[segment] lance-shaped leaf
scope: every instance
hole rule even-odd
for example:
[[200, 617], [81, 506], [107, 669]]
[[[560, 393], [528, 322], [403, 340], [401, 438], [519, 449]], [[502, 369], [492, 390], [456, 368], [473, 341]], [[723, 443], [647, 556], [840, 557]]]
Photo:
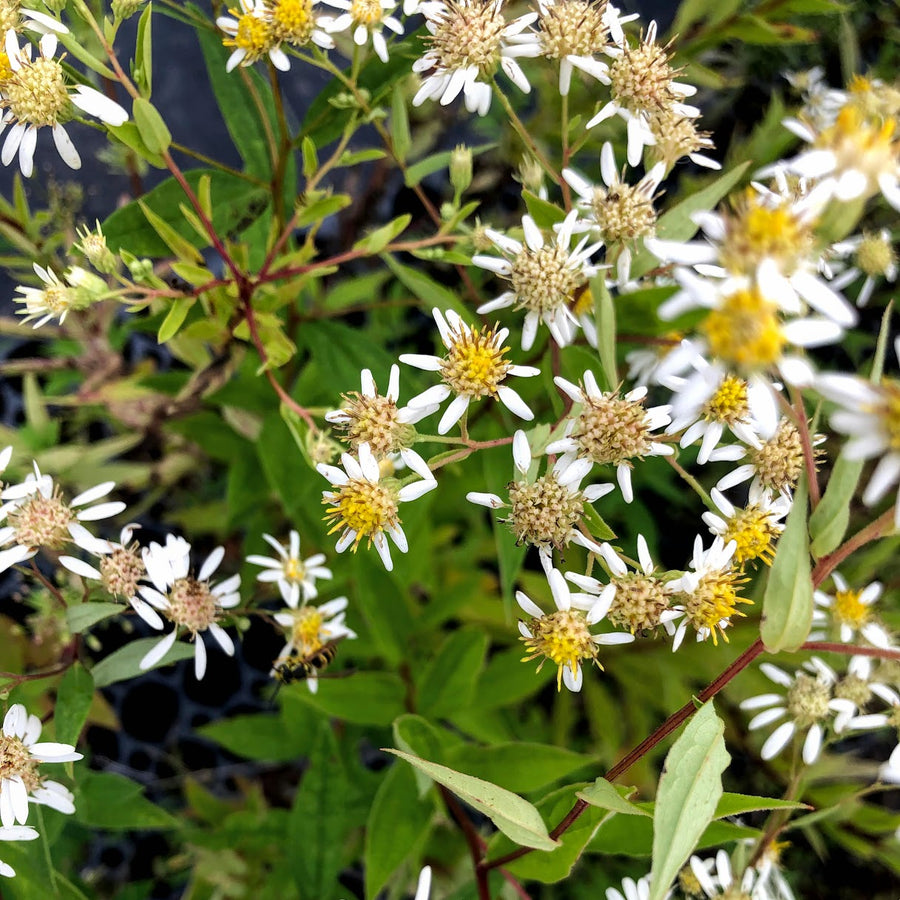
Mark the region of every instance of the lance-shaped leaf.
[[447, 788], [471, 806], [490, 818], [498, 829], [518, 845], [542, 850], [553, 850], [559, 843], [550, 837], [540, 813], [532, 804], [515, 794], [490, 783], [398, 750], [383, 748], [387, 751], [405, 760], [438, 783]]
[[671, 884], [711, 821], [723, 792], [721, 777], [730, 760], [723, 738], [724, 725], [715, 714], [713, 705], [710, 701], [700, 708], [667, 755], [658, 789], [654, 813], [653, 854], [650, 900], [663, 900]]
[[807, 517], [807, 487], [804, 475], [798, 484], [791, 509], [777, 547], [775, 558], [770, 571], [763, 602], [763, 612], [760, 633], [767, 650], [772, 652], [797, 650], [808, 636], [812, 620], [813, 604], [813, 589], [811, 579]]

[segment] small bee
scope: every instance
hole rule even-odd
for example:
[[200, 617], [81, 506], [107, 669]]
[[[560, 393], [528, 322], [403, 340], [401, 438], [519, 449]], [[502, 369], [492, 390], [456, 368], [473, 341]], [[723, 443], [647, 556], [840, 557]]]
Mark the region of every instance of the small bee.
[[334, 660], [338, 644], [342, 638], [337, 638], [324, 644], [314, 652], [304, 655], [294, 653], [277, 661], [273, 668], [273, 676], [281, 684], [289, 684], [295, 682], [319, 677], [320, 673]]

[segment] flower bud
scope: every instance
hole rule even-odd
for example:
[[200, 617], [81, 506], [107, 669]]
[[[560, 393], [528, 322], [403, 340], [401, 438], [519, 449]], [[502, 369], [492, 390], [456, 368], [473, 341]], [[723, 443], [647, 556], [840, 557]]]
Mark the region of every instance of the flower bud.
[[450, 180], [457, 199], [470, 187], [473, 177], [472, 154], [471, 149], [463, 145], [458, 145], [451, 153], [449, 168]]

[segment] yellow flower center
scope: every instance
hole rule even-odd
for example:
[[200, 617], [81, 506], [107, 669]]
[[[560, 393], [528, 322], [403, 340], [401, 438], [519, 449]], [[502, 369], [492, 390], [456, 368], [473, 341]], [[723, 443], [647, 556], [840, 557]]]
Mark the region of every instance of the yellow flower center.
[[563, 3], [555, 3], [544, 8], [539, 20], [541, 29], [540, 33], [544, 55], [552, 59], [561, 59], [568, 55], [588, 57], [600, 52], [606, 47], [608, 29], [603, 19], [608, 0], [568, 0]]
[[835, 154], [838, 170], [855, 170], [863, 173], [868, 179], [867, 191], [870, 196], [879, 190], [877, 180], [880, 174], [896, 174], [900, 144], [894, 139], [898, 124], [893, 117], [867, 117], [852, 101], [840, 109], [833, 125], [822, 131], [815, 142], [817, 147], [830, 150]]
[[0, 51], [0, 84], [6, 84], [13, 75], [13, 70], [6, 52]]
[[269, 23], [261, 17], [252, 13], [241, 14], [234, 10], [228, 10], [236, 18], [238, 25], [234, 38], [227, 38], [223, 40], [223, 45], [234, 47], [245, 51], [244, 62], [251, 63], [260, 59], [274, 46], [276, 42]]
[[302, 581], [305, 575], [305, 568], [301, 560], [295, 557], [289, 557], [283, 564], [283, 570], [285, 578], [290, 581], [298, 583]]
[[644, 40], [636, 47], [626, 48], [622, 54], [610, 64], [609, 74], [611, 95], [628, 111], [636, 113], [655, 111], [670, 107], [673, 102], [680, 101], [681, 97], [672, 91], [671, 85], [676, 73], [669, 64], [669, 57], [665, 48], [653, 42]]
[[321, 613], [314, 607], [304, 607], [294, 612], [294, 622], [291, 633], [291, 641], [302, 656], [307, 656], [319, 650], [323, 645], [320, 633], [323, 621]]
[[0, 0], [0, 33], [5, 35], [8, 30], [16, 30], [20, 22], [19, 4], [18, 0]]
[[503, 358], [510, 348], [499, 346], [496, 328], [483, 327], [480, 331], [474, 326], [460, 325], [460, 330], [453, 332], [453, 342], [441, 364], [441, 374], [444, 381], [456, 393], [472, 397], [496, 396], [498, 387], [505, 378], [511, 364]]
[[747, 579], [740, 576], [739, 570], [729, 568], [723, 571], [711, 571], [703, 575], [697, 588], [687, 597], [685, 605], [688, 619], [696, 630], [708, 629], [715, 645], [719, 631], [727, 642], [725, 630], [730, 623], [730, 617], [746, 615], [737, 610], [738, 604], [749, 604], [753, 601], [738, 596], [737, 590]]
[[3, 85], [3, 96], [7, 106], [17, 121], [27, 125], [44, 126], [56, 126], [61, 114], [70, 106], [63, 68], [56, 60], [39, 57], [31, 63], [23, 65], [17, 72], [13, 72]]
[[832, 610], [833, 618], [840, 623], [845, 624], [858, 628], [870, 619], [871, 611], [870, 606], [860, 602], [861, 591], [850, 590], [842, 591], [838, 590], [835, 595]]
[[790, 491], [796, 484], [805, 464], [802, 441], [799, 431], [788, 419], [782, 419], [774, 436], [757, 448], [751, 448], [749, 452], [750, 461], [762, 486], [780, 492]]
[[756, 287], [737, 291], [726, 298], [720, 307], [711, 311], [700, 326], [708, 341], [712, 355], [732, 367], [744, 370], [755, 370], [769, 367], [780, 359], [786, 340], [781, 329], [776, 306], [762, 296]]
[[384, 12], [380, 0], [352, 0], [350, 12], [355, 22], [368, 26], [377, 25], [382, 21]]
[[380, 459], [391, 453], [399, 451], [411, 438], [410, 429], [398, 420], [398, 409], [394, 401], [382, 395], [368, 397], [357, 392], [351, 392], [341, 396], [344, 403], [341, 411], [348, 419], [336, 423], [336, 427], [342, 432], [342, 436], [355, 452], [361, 443], [368, 443], [375, 457]]
[[102, 557], [99, 568], [101, 573], [103, 585], [110, 594], [128, 599], [136, 595], [139, 580], [146, 575], [146, 570], [137, 545], [135, 544], [128, 548], [120, 547], [109, 554]]
[[217, 608], [215, 600], [207, 582], [201, 582], [192, 577], [177, 579], [169, 591], [170, 608], [167, 612], [168, 617], [178, 625], [182, 625], [195, 634], [208, 628], [217, 619]]
[[730, 425], [745, 421], [749, 411], [747, 396], [747, 381], [728, 374], [721, 382], [719, 386], [704, 406], [702, 412], [706, 421], [722, 422]]
[[766, 565], [770, 565], [774, 557], [774, 548], [783, 527], [773, 521], [769, 513], [754, 504], [743, 509], [737, 510], [727, 522], [727, 529], [722, 536], [726, 543], [731, 540], [736, 541], [737, 547], [733, 558], [736, 564], [740, 565], [760, 558]]
[[37, 493], [8, 514], [7, 523], [15, 529], [15, 540], [17, 544], [34, 548], [41, 547], [53, 550], [60, 550], [68, 544], [71, 538], [68, 527], [76, 518], [73, 512], [55, 492], [50, 498]]
[[522, 661], [529, 661], [543, 656], [538, 671], [547, 659], [557, 666], [557, 687], [561, 689], [564, 668], [569, 668], [574, 678], [581, 660], [588, 660], [595, 663], [602, 669], [597, 659], [597, 644], [593, 641], [584, 612], [577, 610], [562, 610], [530, 620], [529, 627], [533, 637], [521, 637], [530, 653]]
[[322, 502], [333, 504], [334, 508], [328, 511], [324, 518], [331, 526], [329, 534], [344, 528], [349, 528], [356, 532], [354, 550], [363, 538], [367, 538], [370, 544], [374, 537], [397, 526], [399, 522], [396, 492], [381, 484], [361, 479], [351, 479], [336, 492], [326, 496]]
[[545, 246], [535, 252], [526, 246], [513, 260], [509, 279], [517, 298], [517, 307], [540, 313], [548, 312], [570, 303], [577, 289], [585, 283], [585, 279], [576, 270], [568, 267], [569, 257], [568, 249], [558, 246]]
[[856, 264], [865, 275], [875, 277], [885, 277], [897, 264], [897, 257], [889, 238], [879, 233], [874, 234], [865, 234], [862, 241], [856, 251], [855, 258]]
[[438, 59], [438, 68], [452, 70], [476, 67], [482, 76], [491, 76], [499, 65], [502, 31], [506, 25], [500, 6], [489, 0], [450, 0], [433, 20], [435, 33], [425, 38]]
[[828, 702], [831, 698], [831, 692], [828, 686], [811, 675], [801, 673], [796, 676], [794, 683], [787, 693], [787, 708], [790, 716], [800, 729], [806, 728], [826, 718], [829, 714]]
[[312, 13], [312, 0], [274, 0], [269, 7], [268, 14], [272, 29], [273, 35], [277, 41], [283, 41], [299, 46], [306, 44], [310, 39], [315, 24]]
[[21, 778], [29, 792], [39, 788], [41, 784], [41, 778], [38, 772], [39, 762], [31, 754], [21, 739], [17, 737], [0, 734], [0, 781], [17, 777]]
[[576, 430], [571, 434], [579, 446], [579, 455], [587, 457], [597, 464], [619, 464], [634, 458], [642, 458], [651, 451], [652, 436], [645, 421], [647, 413], [641, 401], [629, 400], [613, 395], [608, 395], [600, 398], [586, 397], [584, 407], [578, 419]]
[[590, 209], [599, 231], [605, 242], [611, 244], [618, 241], [632, 242], [642, 237], [654, 237], [657, 218], [653, 203], [653, 199], [644, 187], [620, 183], [608, 189], [595, 187], [590, 205]]
[[791, 274], [802, 260], [808, 256], [813, 244], [813, 236], [811, 228], [800, 220], [787, 203], [773, 207], [766, 205], [757, 194], [747, 192], [736, 213], [726, 219], [726, 236], [721, 249], [722, 265], [732, 273], [751, 275], [764, 259], [774, 259], [778, 264], [781, 272]]

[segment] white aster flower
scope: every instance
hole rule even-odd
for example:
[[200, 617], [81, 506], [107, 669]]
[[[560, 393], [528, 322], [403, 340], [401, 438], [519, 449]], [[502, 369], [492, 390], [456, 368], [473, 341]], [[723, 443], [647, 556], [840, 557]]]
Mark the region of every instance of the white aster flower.
[[785, 73], [785, 78], [801, 96], [804, 105], [800, 115], [801, 119], [811, 122], [818, 128], [824, 128], [833, 124], [837, 113], [847, 100], [846, 92], [831, 88], [824, 79], [824, 69], [820, 66], [815, 66], [808, 70]]
[[43, 283], [44, 287], [17, 286], [16, 291], [23, 296], [14, 298], [17, 302], [23, 304], [24, 308], [16, 311], [24, 316], [23, 323], [36, 319], [33, 327], [38, 328], [57, 316], [61, 325], [70, 309], [85, 309], [94, 299], [91, 292], [81, 288], [80, 277], [82, 270], [75, 268], [69, 269], [64, 275], [63, 282], [50, 267], [45, 268], [34, 262], [33, 269]]
[[364, 46], [370, 38], [376, 55], [384, 62], [388, 62], [388, 49], [382, 30], [384, 26], [397, 35], [403, 35], [403, 26], [397, 18], [391, 15], [398, 5], [396, 0], [326, 0], [327, 4], [346, 12], [336, 17], [329, 27], [329, 32], [333, 34], [352, 28], [353, 42], [358, 46]]
[[399, 361], [423, 370], [439, 372], [444, 383], [432, 387], [409, 400], [408, 406], [414, 409], [440, 404], [452, 394], [456, 395], [445, 411], [438, 425], [438, 434], [446, 434], [466, 413], [471, 401], [487, 397], [497, 399], [515, 415], [527, 421], [535, 416], [515, 390], [505, 384], [506, 376], [531, 377], [539, 374], [540, 370], [534, 367], [510, 364], [504, 357], [509, 348], [503, 346], [510, 330], [468, 325], [452, 310], [443, 313], [435, 307], [433, 315], [447, 353], [442, 357], [417, 354], [402, 354]]
[[140, 669], [150, 669], [159, 663], [173, 646], [182, 629], [189, 634], [194, 644], [194, 668], [196, 679], [201, 680], [206, 672], [207, 654], [202, 635], [208, 631], [228, 656], [234, 655], [234, 642], [217, 622], [223, 610], [233, 608], [239, 604], [240, 575], [235, 575], [215, 585], [209, 582], [225, 555], [224, 547], [218, 547], [209, 554], [196, 577], [189, 574], [191, 545], [183, 539], [169, 534], [165, 545], [152, 542], [143, 552], [143, 560], [152, 586], [142, 586], [139, 590], [143, 599], [172, 622], [174, 626], [171, 632], [159, 640], [140, 662]]
[[50, 476], [41, 474], [35, 462], [34, 473], [30, 473], [22, 483], [5, 488], [0, 495], [5, 502], [0, 508], [0, 521], [7, 523], [0, 528], [0, 547], [12, 544], [0, 552], [0, 572], [36, 555], [41, 548], [57, 551], [72, 542], [79, 546], [81, 531], [71, 533], [70, 527], [78, 522], [97, 521], [117, 515], [125, 509], [125, 504], [119, 501], [95, 502], [106, 496], [115, 486], [115, 482], [105, 482], [81, 493], [67, 502]]
[[715, 146], [709, 133], [698, 129], [694, 117], [685, 116], [670, 108], [665, 108], [650, 113], [646, 122], [655, 141], [644, 149], [647, 165], [662, 163], [666, 172], [671, 171], [677, 162], [685, 157], [695, 164], [704, 168], [715, 170], [721, 169], [721, 163], [700, 151], [713, 150]]
[[[334, 42], [329, 33], [335, 24], [332, 17], [321, 13], [317, 7], [317, 0], [263, 0], [261, 14], [271, 29], [271, 35], [274, 40], [296, 47], [304, 47], [310, 42], [323, 49], [330, 49], [334, 47]], [[258, 8], [261, 0], [257, 0]], [[373, 8], [372, 15], [377, 12]]]
[[[275, 621], [285, 628], [288, 639], [275, 662], [274, 674], [279, 664], [289, 660], [292, 656], [309, 657], [317, 653], [330, 642], [346, 638], [353, 639], [358, 635], [344, 623], [348, 601], [347, 597], [339, 597], [316, 606], [306, 605], [274, 614]], [[307, 676], [306, 681], [310, 692], [315, 693], [318, 687], [317, 677], [314, 668]]]
[[726, 544], [720, 536], [715, 537], [710, 547], [704, 550], [702, 535], [695, 538], [691, 563], [692, 571], [685, 571], [681, 577], [669, 582], [669, 589], [683, 595], [682, 602], [673, 606], [670, 612], [675, 613], [662, 622], [673, 637], [673, 653], [683, 642], [688, 626], [694, 627], [697, 641], [704, 641], [711, 637], [715, 645], [720, 635], [727, 641], [726, 629], [730, 626], [732, 617], [745, 615], [737, 610], [738, 605], [753, 602], [738, 596], [738, 591], [747, 580], [733, 564], [733, 557], [736, 547], [733, 541]]
[[667, 434], [682, 432], [679, 444], [683, 449], [701, 441], [697, 460], [700, 465], [708, 462], [713, 451], [718, 445], [727, 429], [738, 439], [755, 448], [761, 446], [757, 426], [751, 417], [749, 401], [749, 384], [745, 379], [729, 374], [722, 375], [718, 368], [711, 366], [699, 356], [693, 362], [697, 369], [697, 376], [689, 380], [674, 375], [664, 380], [665, 385], [673, 390], [672, 401], [672, 421], [666, 429]]
[[597, 596], [608, 607], [607, 620], [615, 627], [627, 628], [632, 634], [636, 632], [648, 632], [672, 619], [673, 615], [668, 608], [672, 595], [671, 582], [663, 579], [652, 559], [645, 537], [639, 534], [637, 538], [637, 545], [639, 566], [631, 573], [626, 563], [606, 541], [601, 545], [599, 553], [609, 569], [610, 575], [609, 583], [605, 585], [596, 578], [569, 572], [564, 576], [589, 596]]
[[[849, 662], [846, 675], [839, 680], [834, 689], [835, 696], [847, 702], [847, 708], [841, 710], [835, 718], [834, 729], [837, 734], [847, 731], [871, 730], [891, 726], [900, 730], [900, 694], [890, 686], [873, 679], [873, 658], [866, 656], [852, 656]], [[887, 705], [887, 711], [866, 714], [861, 711], [875, 698]]]
[[532, 450], [524, 431], [516, 430], [512, 445], [514, 465], [519, 479], [508, 483], [508, 503], [495, 494], [470, 492], [466, 496], [470, 502], [493, 509], [509, 508], [509, 518], [499, 520], [506, 523], [515, 535], [518, 544], [527, 543], [538, 547], [543, 565], [548, 565], [554, 548], [561, 551], [572, 542], [598, 554], [601, 548], [577, 527], [582, 524], [585, 504], [594, 502], [614, 489], [610, 484], [594, 484], [581, 489], [581, 482], [591, 467], [590, 463], [565, 467], [558, 459], [550, 471], [538, 478], [528, 478], [532, 462]]
[[539, 324], [544, 322], [558, 346], [566, 346], [572, 342], [579, 323], [570, 307], [582, 291], [589, 292], [587, 283], [599, 269], [589, 263], [590, 258], [602, 245], [602, 241], [588, 245], [589, 237], [582, 238], [573, 250], [570, 246], [578, 217], [578, 210], [572, 210], [561, 223], [554, 227], [555, 236], [548, 242], [529, 214], [523, 217], [524, 243], [490, 229], [485, 233], [504, 255], [500, 258], [483, 255], [473, 256], [472, 263], [491, 271], [510, 283], [510, 289], [493, 300], [478, 307], [477, 312], [483, 315], [507, 307], [525, 311], [521, 348], [526, 351], [533, 346]]
[[[788, 419], [782, 418], [771, 436], [757, 446], [725, 445], [714, 449], [708, 458], [714, 462], [723, 461], [734, 462], [744, 459], [748, 461], [722, 476], [715, 486], [718, 490], [723, 491], [750, 480], [752, 489], [763, 489], [777, 492], [789, 498], [793, 497], [793, 490], [805, 466], [805, 458], [799, 429]], [[814, 434], [810, 436], [813, 449], [824, 442], [826, 435]]]
[[854, 590], [836, 570], [830, 574], [835, 587], [834, 595], [818, 589], [814, 593], [815, 608], [813, 612], [813, 621], [818, 630], [810, 634], [810, 640], [827, 640], [833, 630], [837, 630], [840, 642], [850, 643], [858, 636], [874, 647], [889, 648], [892, 644], [890, 634], [875, 616], [873, 608], [883, 593], [883, 585], [877, 581], [871, 582], [861, 589]]
[[[16, 825], [8, 827], [0, 827], [0, 841], [28, 841], [37, 839], [40, 835], [35, 829], [29, 826]], [[15, 877], [15, 871], [12, 866], [0, 860], [0, 876], [9, 877]]]
[[281, 48], [279, 39], [275, 37], [270, 20], [266, 13], [267, 9], [266, 0], [239, 0], [239, 9], [229, 9], [230, 16], [221, 16], [216, 19], [216, 26], [230, 37], [223, 39], [223, 46], [234, 48], [226, 63], [226, 72], [231, 72], [237, 65], [248, 66], [266, 57], [279, 70], [287, 72], [290, 68], [290, 60]]
[[594, 58], [607, 48], [610, 29], [609, 6], [605, 0], [538, 0], [540, 15], [538, 20], [541, 55], [559, 61], [559, 92], [563, 97], [569, 93], [573, 69], [578, 69], [595, 78], [600, 78], [608, 73], [608, 63]]
[[790, 720], [781, 723], [767, 738], [761, 749], [761, 757], [765, 760], [771, 759], [787, 746], [795, 736], [805, 732], [802, 750], [802, 759], [808, 766], [816, 761], [820, 753], [827, 725], [834, 714], [852, 712], [854, 707], [850, 701], [833, 697], [833, 690], [837, 680], [836, 672], [815, 656], [793, 675], [769, 663], [760, 663], [760, 669], [769, 680], [786, 689], [786, 694], [770, 693], [749, 698], [739, 705], [745, 710], [762, 710], [749, 721], [748, 728], [752, 731], [767, 726], [787, 716]]
[[754, 486], [750, 491], [747, 504], [738, 510], [716, 487], [711, 490], [711, 497], [721, 515], [710, 512], [703, 513], [702, 518], [714, 535], [721, 536], [726, 545], [733, 540], [736, 546], [732, 559], [734, 564], [743, 568], [746, 563], [759, 559], [770, 566], [774, 558], [776, 544], [784, 528], [783, 520], [791, 509], [791, 500], [783, 495], [774, 496], [766, 489]]
[[649, 874], [637, 880], [627, 877], [622, 881], [622, 890], [615, 888], [607, 888], [605, 892], [606, 900], [649, 900], [651, 881]]
[[401, 455], [407, 466], [420, 476], [419, 480], [403, 486], [393, 477], [383, 477], [377, 461], [367, 443], [359, 445], [358, 458], [344, 452], [341, 457], [342, 468], [320, 463], [316, 469], [338, 489], [323, 492], [323, 502], [331, 506], [325, 517], [331, 526], [328, 534], [341, 531], [336, 547], [338, 554], [351, 547], [355, 550], [363, 539], [375, 547], [388, 572], [394, 567], [387, 539], [388, 535], [403, 554], [408, 551], [408, 541], [401, 524], [398, 507], [400, 503], [413, 501], [436, 487], [437, 483], [426, 463], [419, 454], [409, 449], [402, 450]]
[[809, 144], [810, 148], [786, 163], [788, 170], [797, 175], [816, 181], [819, 188], [830, 197], [841, 202], [870, 198], [880, 193], [894, 209], [900, 209], [900, 141], [897, 136], [899, 125], [893, 116], [870, 111], [851, 94], [832, 122], [821, 126], [795, 119], [786, 119], [783, 124], [791, 131]]
[[835, 291], [841, 291], [856, 281], [861, 276], [865, 276], [856, 298], [856, 306], [863, 307], [867, 305], [880, 279], [893, 283], [900, 273], [897, 255], [894, 249], [890, 233], [887, 229], [881, 229], [877, 232], [861, 234], [832, 245], [832, 253], [842, 256], [853, 255], [853, 264], [836, 275], [831, 284]]
[[278, 553], [278, 558], [255, 555], [248, 556], [246, 562], [264, 567], [262, 572], [257, 575], [257, 580], [265, 583], [276, 582], [284, 602], [292, 609], [296, 609], [302, 600], [304, 604], [318, 595], [315, 579], [329, 579], [333, 578], [331, 570], [322, 565], [327, 558], [321, 553], [315, 554], [302, 561], [300, 557], [300, 536], [296, 530], [290, 530], [289, 546], [285, 547], [269, 534], [263, 534], [263, 539]]
[[412, 441], [415, 433], [410, 426], [438, 410], [439, 403], [414, 408], [410, 406], [398, 407], [399, 389], [399, 366], [392, 364], [390, 372], [387, 394], [380, 395], [371, 372], [365, 368], [361, 374], [361, 391], [341, 395], [345, 405], [340, 409], [328, 412], [325, 416], [326, 421], [336, 425], [342, 437], [355, 453], [361, 443], [368, 443], [373, 454], [379, 459], [398, 453]]
[[616, 249], [616, 283], [621, 287], [629, 282], [632, 253], [638, 241], [654, 237], [657, 217], [653, 201], [665, 173], [664, 165], [658, 162], [633, 186], [624, 179], [624, 171], [618, 170], [612, 144], [605, 141], [600, 153], [600, 173], [604, 185], [595, 185], [571, 169], [564, 169], [561, 175], [578, 196], [575, 207], [596, 236], [611, 249]]
[[529, 37], [521, 33], [538, 18], [538, 13], [529, 13], [506, 23], [503, 13], [504, 0], [427, 0], [418, 7], [426, 19], [428, 51], [412, 66], [414, 73], [427, 73], [412, 102], [416, 107], [428, 99], [437, 100], [446, 107], [462, 92], [467, 111], [484, 115], [488, 112], [492, 98], [491, 81], [499, 66], [519, 89], [528, 94], [531, 86], [515, 58], [540, 55], [540, 43], [536, 33]]
[[11, 29], [16, 31], [27, 30], [43, 34], [53, 31], [59, 34], [68, 34], [69, 28], [51, 16], [39, 11], [23, 8], [18, 0], [0, 0], [0, 34], [4, 34]]
[[42, 728], [40, 719], [35, 715], [29, 715], [22, 704], [14, 704], [7, 710], [0, 735], [0, 822], [5, 830], [18, 824], [23, 825], [27, 822], [29, 801], [49, 806], [69, 815], [74, 812], [73, 794], [60, 783], [45, 778], [40, 771], [41, 764], [71, 762], [84, 758], [72, 745], [55, 742], [38, 742]]
[[70, 533], [80, 547], [99, 558], [99, 569], [81, 559], [65, 555], [59, 557], [59, 562], [70, 571], [86, 579], [99, 581], [108, 593], [129, 603], [136, 613], [149, 625], [159, 631], [164, 627], [163, 621], [157, 612], [138, 595], [139, 582], [146, 577], [146, 570], [138, 543], [132, 541], [132, 534], [139, 525], [129, 524], [122, 529], [119, 542], [113, 542], [95, 537], [79, 523], [69, 524]]
[[[823, 205], [820, 192], [813, 191], [797, 195], [781, 169], [775, 171], [777, 191], [758, 184], [746, 191], [728, 212], [698, 212], [692, 218], [702, 228], [704, 238], [696, 241], [678, 242], [651, 238], [646, 241], [647, 248], [662, 261], [692, 268], [697, 274], [722, 280], [722, 291], [727, 293], [747, 286], [747, 281], [758, 284], [761, 293], [787, 315], [803, 315], [810, 309], [841, 328], [852, 327], [857, 321], [857, 313], [845, 298], [819, 276], [825, 260], [816, 247], [815, 227]], [[689, 296], [698, 283], [693, 279], [678, 278], [684, 290], [666, 302], [660, 312], [663, 317], [672, 317], [698, 304]]]
[[714, 858], [705, 860], [695, 855], [690, 856], [689, 866], [707, 898], [736, 897], [745, 897], [751, 900], [768, 900], [768, 894], [760, 884], [757, 871], [751, 867], [745, 868], [739, 882], [736, 878], [737, 873], [733, 870], [728, 853], [724, 850], [719, 850]]
[[81, 159], [62, 122], [70, 117], [72, 105], [112, 126], [122, 125], [128, 118], [127, 112], [117, 103], [98, 91], [83, 84], [70, 86], [61, 63], [53, 58], [58, 45], [56, 33], [44, 34], [39, 43], [40, 55], [32, 61], [32, 45], [28, 42], [20, 50], [16, 31], [8, 30], [5, 39], [5, 48], [10, 70], [0, 81], [0, 98], [5, 109], [0, 120], [0, 129], [9, 126], [0, 156], [3, 165], [9, 165], [17, 153], [22, 174], [27, 177], [31, 176], [38, 130], [46, 126], [51, 129], [55, 145], [63, 161], [74, 170], [81, 167]]
[[596, 76], [610, 87], [611, 98], [585, 126], [589, 129], [617, 114], [627, 122], [627, 160], [633, 167], [640, 163], [644, 146], [653, 145], [655, 139], [649, 120], [651, 115], [662, 110], [671, 110], [679, 115], [694, 118], [701, 114], [697, 108], [683, 103], [684, 99], [696, 93], [696, 87], [675, 80], [678, 72], [670, 66], [668, 49], [656, 43], [657, 27], [655, 20], [648, 27], [646, 34], [634, 48], [623, 41], [620, 46], [608, 48], [606, 52], [613, 60], [606, 75]]
[[[877, 385], [854, 376], [839, 374], [822, 374], [816, 381], [816, 389], [825, 397], [839, 404], [839, 409], [830, 416], [831, 426], [839, 432], [850, 437], [843, 450], [848, 459], [860, 460], [881, 457], [870, 478], [862, 496], [863, 503], [869, 506], [879, 502], [900, 479], [900, 381], [885, 378]], [[900, 502], [895, 502], [895, 526], [900, 528]], [[900, 337], [895, 340], [895, 352], [900, 358]]]
[[552, 443], [547, 447], [547, 453], [563, 455], [563, 465], [570, 466], [588, 460], [591, 464], [615, 466], [618, 483], [625, 501], [630, 503], [633, 499], [631, 472], [634, 459], [642, 459], [648, 456], [671, 455], [674, 451], [673, 447], [655, 440], [654, 430], [670, 424], [669, 406], [658, 406], [647, 409], [642, 405], [648, 391], [645, 387], [637, 388], [622, 396], [616, 391], [605, 393], [600, 390], [595, 377], [589, 370], [584, 372], [582, 388], [559, 376], [554, 379], [557, 386], [575, 403], [580, 405], [580, 412], [568, 421], [563, 438]]
[[[519, 619], [519, 630], [521, 638], [529, 652], [524, 661], [542, 657], [538, 671], [547, 659], [557, 666], [557, 686], [560, 691], [563, 683], [572, 692], [580, 692], [583, 682], [582, 659], [603, 668], [597, 657], [599, 646], [629, 643], [635, 639], [633, 635], [624, 633], [592, 634], [589, 628], [604, 618], [610, 605], [603, 597], [573, 596], [561, 572], [552, 568], [547, 575], [556, 610], [546, 615], [522, 590], [516, 593], [517, 602], [530, 619], [527, 623]], [[579, 602], [589, 604], [586, 611], [575, 606]]]

